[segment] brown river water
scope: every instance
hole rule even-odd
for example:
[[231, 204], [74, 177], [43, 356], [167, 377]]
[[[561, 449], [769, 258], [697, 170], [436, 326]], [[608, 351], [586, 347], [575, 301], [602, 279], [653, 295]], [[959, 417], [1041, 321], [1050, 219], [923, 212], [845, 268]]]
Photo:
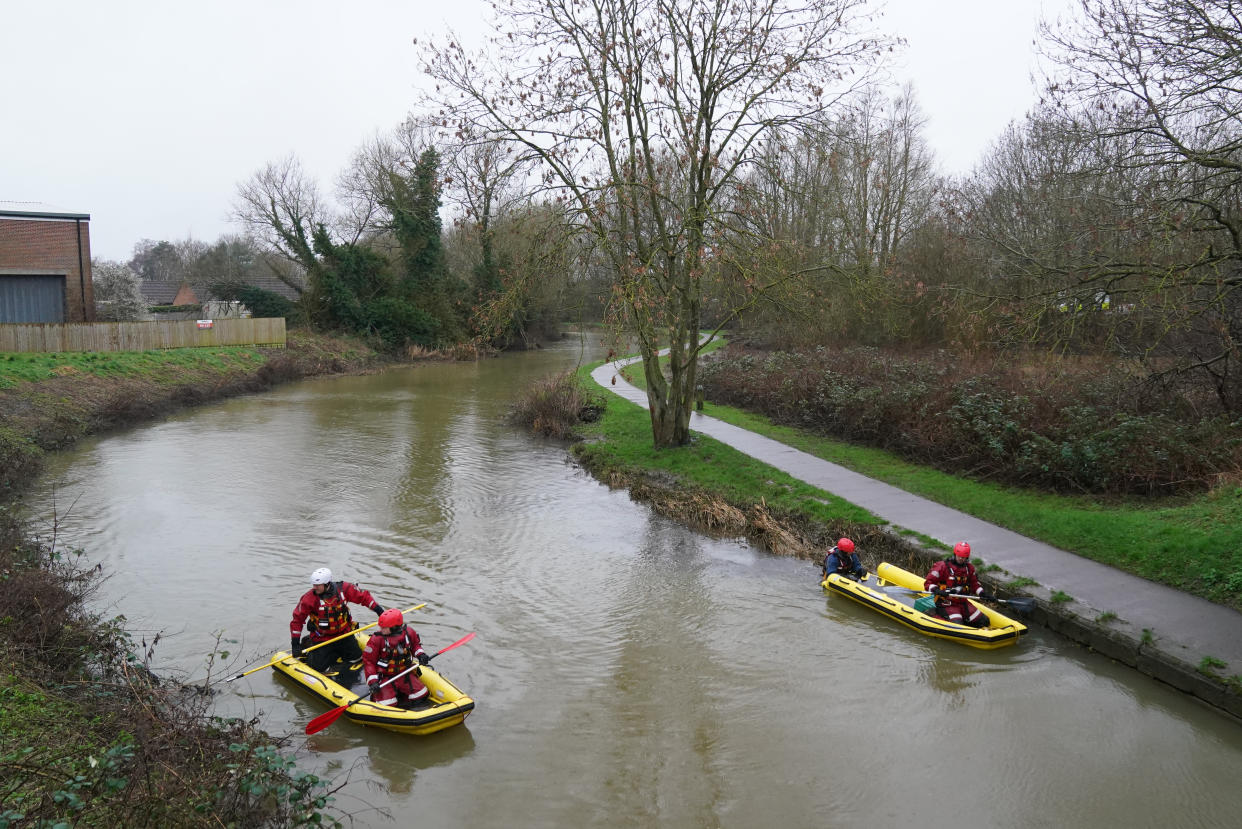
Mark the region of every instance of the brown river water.
[[[345, 719], [307, 739], [301, 729], [327, 707], [267, 669], [221, 687], [219, 714], [259, 716], [269, 733], [293, 733], [300, 765], [345, 783], [335, 802], [361, 826], [480, 827], [1162, 827], [1242, 825], [1242, 725], [1165, 686], [1038, 629], [1012, 648], [988, 652], [923, 637], [841, 597], [823, 595], [810, 563], [773, 557], [740, 540], [707, 538], [602, 485], [573, 465], [563, 444], [533, 438], [501, 420], [513, 396], [538, 378], [604, 356], [600, 344], [570, 338], [548, 349], [478, 362], [405, 367], [370, 376], [317, 379], [188, 411], [149, 426], [88, 441], [56, 457], [29, 501], [63, 549], [80, 547], [109, 574], [99, 609], [124, 616], [139, 639], [162, 633], [155, 667], [201, 681], [217, 631], [231, 654], [214, 678], [233, 675], [288, 645], [288, 620], [312, 570], [323, 565], [371, 590], [385, 607], [428, 603], [410, 618], [431, 651], [474, 631], [477, 639], [440, 657], [435, 666], [477, 701], [464, 725], [424, 738], [363, 728]], [[356, 607], [355, 617], [368, 624], [374, 614]]]

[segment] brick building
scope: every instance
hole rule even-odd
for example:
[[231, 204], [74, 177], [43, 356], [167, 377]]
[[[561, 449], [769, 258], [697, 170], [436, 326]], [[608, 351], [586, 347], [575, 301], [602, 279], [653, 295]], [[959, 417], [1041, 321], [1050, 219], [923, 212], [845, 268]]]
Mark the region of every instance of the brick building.
[[89, 214], [64, 211], [37, 203], [0, 201], [0, 323], [35, 322], [74, 322], [95, 321], [95, 312], [90, 267]]

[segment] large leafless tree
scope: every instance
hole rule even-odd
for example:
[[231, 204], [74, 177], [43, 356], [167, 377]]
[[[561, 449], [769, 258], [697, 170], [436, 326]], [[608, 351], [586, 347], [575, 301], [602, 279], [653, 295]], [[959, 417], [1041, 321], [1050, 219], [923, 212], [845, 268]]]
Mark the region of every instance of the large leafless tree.
[[[262, 245], [274, 275], [299, 293], [306, 288], [300, 277], [318, 267], [312, 241], [315, 228], [330, 221], [329, 213], [316, 182], [304, 169], [296, 157], [291, 155], [281, 160], [267, 164], [238, 186], [233, 215], [249, 234]], [[292, 265], [302, 273], [291, 272], [287, 265]]]
[[[655, 446], [666, 447], [687, 443], [699, 350], [704, 272], [729, 238], [723, 227], [725, 205], [767, 133], [823, 112], [860, 81], [884, 44], [862, 32], [868, 18], [861, 0], [517, 0], [498, 13], [496, 38], [484, 54], [468, 54], [457, 42], [426, 47], [427, 69], [439, 82], [443, 122], [474, 126], [520, 146], [541, 162], [544, 185], [557, 192], [583, 231], [588, 232], [613, 271], [615, 298], [640, 343]], [[661, 370], [657, 355], [668, 346], [668, 374]]]

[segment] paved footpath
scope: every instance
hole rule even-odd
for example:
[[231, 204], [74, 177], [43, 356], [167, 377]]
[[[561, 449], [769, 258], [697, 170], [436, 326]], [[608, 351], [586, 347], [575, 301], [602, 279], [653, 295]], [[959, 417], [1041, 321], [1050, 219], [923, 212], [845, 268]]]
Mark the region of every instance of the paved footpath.
[[[695, 412], [690, 427], [827, 492], [838, 495], [897, 526], [921, 533], [949, 545], [967, 539], [975, 554], [1015, 575], [1032, 578], [1049, 591], [1061, 590], [1075, 598], [1069, 607], [1086, 620], [1110, 610], [1119, 618], [1108, 627], [1137, 641], [1145, 628], [1151, 630], [1156, 648], [1195, 667], [1207, 655], [1227, 662], [1223, 675], [1242, 675], [1242, 613], [1067, 552], [862, 475], [757, 434]], [[627, 361], [619, 361], [598, 367], [591, 375], [602, 387], [646, 408], [646, 392], [626, 382], [618, 373]], [[1144, 671], [1160, 677], [1160, 671]]]

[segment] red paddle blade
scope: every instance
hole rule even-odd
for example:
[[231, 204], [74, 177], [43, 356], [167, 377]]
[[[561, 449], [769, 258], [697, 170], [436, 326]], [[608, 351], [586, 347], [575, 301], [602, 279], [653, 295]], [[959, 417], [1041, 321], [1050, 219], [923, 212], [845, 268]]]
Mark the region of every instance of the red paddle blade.
[[308, 723], [304, 730], [307, 735], [314, 734], [326, 728], [338, 719], [345, 711], [349, 705], [343, 705], [318, 716]]
[[435, 657], [445, 652], [464, 644], [468, 642], [476, 636], [476, 635], [473, 631], [460, 639], [436, 652]]

